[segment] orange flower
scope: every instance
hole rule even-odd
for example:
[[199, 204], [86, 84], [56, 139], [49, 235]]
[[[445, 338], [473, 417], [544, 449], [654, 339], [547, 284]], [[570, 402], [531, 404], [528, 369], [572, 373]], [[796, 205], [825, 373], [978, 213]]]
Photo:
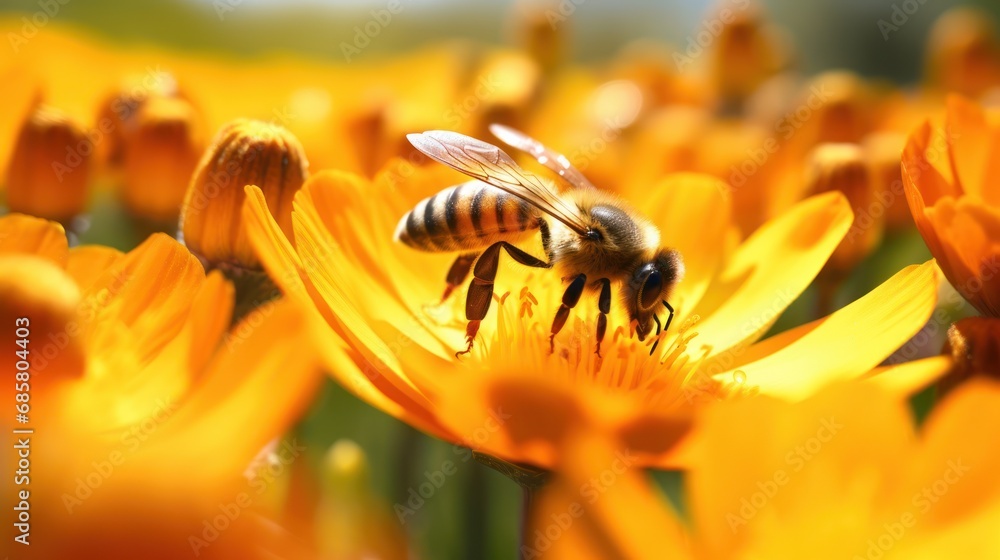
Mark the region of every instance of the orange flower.
[[705, 411], [687, 445], [686, 505], [691, 517], [689, 529], [661, 500], [637, 472], [611, 457], [627, 457], [622, 449], [602, 448], [585, 442], [575, 446], [575, 459], [540, 497], [527, 545], [536, 551], [547, 546], [542, 557], [727, 559], [748, 558], [932, 558], [961, 557], [992, 558], [1000, 555], [1000, 543], [990, 529], [1000, 523], [1000, 487], [995, 474], [1000, 465], [1000, 454], [993, 444], [1000, 424], [1000, 384], [978, 381], [958, 390], [941, 405], [918, 432], [915, 428], [907, 405], [877, 388], [855, 384], [830, 388], [803, 402], [791, 405], [765, 397], [722, 403]]
[[[323, 172], [309, 179], [296, 197], [293, 214], [294, 246], [273, 220], [259, 190], [250, 187], [244, 215], [250, 239], [268, 272], [283, 291], [308, 309], [332, 375], [362, 399], [428, 433], [504, 459], [549, 468], [557, 466], [563, 439], [578, 429], [607, 435], [610, 440], [630, 442], [642, 465], [669, 465], [671, 444], [684, 430], [685, 409], [692, 404], [757, 391], [799, 399], [829, 381], [869, 372], [920, 328], [934, 307], [936, 286], [933, 264], [908, 268], [867, 296], [825, 319], [755, 344], [782, 311], [812, 281], [851, 225], [851, 213], [841, 193], [831, 193], [808, 199], [735, 246], [730, 219], [730, 202], [717, 180], [697, 175], [676, 175], [656, 185], [636, 205], [651, 216], [665, 243], [678, 249], [686, 260], [687, 276], [670, 297], [677, 315], [652, 357], [648, 345], [633, 338], [620, 310], [612, 310], [602, 360], [593, 353], [597, 303], [583, 299], [550, 355], [548, 328], [564, 290], [553, 276], [503, 262], [497, 281], [495, 313], [487, 316], [472, 354], [459, 361], [453, 354], [464, 346], [463, 297], [434, 306], [444, 286], [443, 275], [454, 256], [420, 253], [391, 241], [396, 223], [419, 199], [461, 180], [438, 166], [415, 169], [396, 163], [371, 182], [346, 172]], [[943, 370], [940, 363], [909, 379], [910, 384], [925, 383]], [[859, 328], [868, 334], [858, 341]]]
[[[0, 317], [4, 322], [3, 347], [9, 356], [20, 350], [27, 355], [28, 373], [14, 361], [4, 360], [4, 378], [24, 382], [26, 386], [3, 385], [4, 402], [15, 402], [14, 391], [28, 395], [27, 420], [5, 429], [30, 428], [30, 482], [3, 485], [4, 502], [16, 504], [19, 491], [29, 491], [31, 532], [27, 558], [98, 557], [178, 558], [196, 551], [210, 558], [249, 558], [276, 544], [255, 512], [244, 470], [262, 446], [285, 430], [307, 404], [319, 378], [314, 354], [296, 340], [305, 327], [300, 313], [288, 303], [270, 304], [228, 332], [234, 290], [219, 272], [206, 275], [195, 258], [173, 239], [158, 233], [127, 255], [101, 246], [68, 247], [60, 225], [21, 215], [0, 217], [0, 266], [8, 272], [0, 282]], [[3, 537], [10, 544], [19, 530], [8, 522]], [[223, 531], [213, 519], [222, 513], [229, 530]], [[214, 538], [204, 536], [209, 524], [219, 531]], [[14, 473], [13, 453], [4, 464]]]
[[904, 152], [902, 166], [905, 189], [913, 217], [922, 236], [950, 282], [982, 314], [1000, 318], [1000, 191], [995, 186], [1000, 177], [1000, 123], [997, 116], [986, 112], [983, 108], [960, 97], [949, 97], [944, 128], [934, 127], [928, 121], [911, 134]]

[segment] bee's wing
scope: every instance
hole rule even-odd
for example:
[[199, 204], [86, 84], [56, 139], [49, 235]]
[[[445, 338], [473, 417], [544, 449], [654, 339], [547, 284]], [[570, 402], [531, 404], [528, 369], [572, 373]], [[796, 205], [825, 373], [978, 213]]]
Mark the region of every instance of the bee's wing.
[[408, 134], [407, 138], [415, 148], [426, 155], [465, 174], [508, 192], [530, 203], [581, 235], [586, 235], [590, 229], [575, 206], [564, 201], [538, 177], [520, 168], [510, 156], [495, 146], [458, 133], [446, 131], [429, 131], [418, 134]]
[[517, 130], [498, 124], [493, 124], [488, 128], [499, 139], [510, 146], [530, 154], [541, 164], [556, 173], [575, 188], [586, 189], [595, 189], [594, 185], [576, 168], [569, 161], [564, 155], [548, 148], [538, 141]]

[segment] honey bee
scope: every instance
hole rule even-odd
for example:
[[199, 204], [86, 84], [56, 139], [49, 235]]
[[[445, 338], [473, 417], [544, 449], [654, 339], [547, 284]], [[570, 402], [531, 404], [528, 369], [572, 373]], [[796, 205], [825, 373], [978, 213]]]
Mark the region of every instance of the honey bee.
[[[526, 267], [557, 268], [568, 284], [550, 330], [550, 351], [554, 351], [555, 339], [585, 290], [598, 293], [597, 349], [599, 357], [612, 301], [612, 285], [619, 287], [622, 303], [640, 341], [645, 339], [655, 321], [657, 338], [662, 328], [656, 309], [661, 303], [669, 313], [664, 328], [668, 329], [675, 312], [667, 300], [673, 287], [683, 278], [684, 264], [678, 250], [660, 247], [659, 229], [616, 196], [593, 186], [566, 158], [517, 130], [494, 124], [489, 130], [503, 142], [534, 157], [539, 163], [556, 173], [567, 189], [559, 193], [553, 183], [519, 167], [511, 157], [497, 146], [451, 131], [430, 131], [406, 136], [418, 151], [475, 179], [449, 188], [421, 201], [400, 220], [394, 238], [411, 248], [431, 252], [460, 252], [447, 274], [443, 302], [473, 272], [466, 300], [466, 348], [455, 356], [470, 352], [479, 327], [490, 307], [501, 250]], [[548, 261], [533, 256], [513, 244], [538, 233]], [[657, 339], [649, 352], [655, 351]]]

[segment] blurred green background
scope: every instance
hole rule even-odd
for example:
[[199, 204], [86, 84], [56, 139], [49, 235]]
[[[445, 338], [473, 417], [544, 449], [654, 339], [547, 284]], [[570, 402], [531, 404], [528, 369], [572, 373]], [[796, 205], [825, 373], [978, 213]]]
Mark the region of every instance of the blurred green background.
[[[409, 492], [450, 459], [459, 469], [405, 524], [419, 558], [514, 558], [518, 540], [521, 504], [520, 488], [497, 473], [465, 458], [450, 445], [431, 439], [357, 401], [331, 382], [325, 386], [310, 413], [298, 429], [298, 436], [308, 442], [316, 463], [330, 444], [344, 436], [359, 442], [369, 455], [374, 491], [390, 506], [407, 501]], [[352, 40], [354, 26], [368, 22], [370, 10], [384, 8], [386, 1], [321, 2], [317, 1], [212, 0], [120, 2], [109, 0], [70, 0], [59, 12], [58, 21], [82, 26], [121, 45], [154, 44], [191, 52], [225, 51], [245, 56], [277, 52], [294, 52], [341, 62], [340, 42]], [[800, 68], [809, 74], [832, 68], [848, 68], [868, 76], [883, 76], [901, 83], [915, 82], [922, 66], [925, 39], [934, 20], [957, 1], [928, 0], [886, 41], [878, 27], [878, 19], [889, 20], [900, 0], [827, 0], [819, 1], [773, 0], [763, 2], [771, 19], [788, 30], [797, 49]], [[688, 36], [697, 30], [710, 4], [706, 2], [563, 0], [575, 6], [569, 25], [573, 58], [584, 62], [610, 58], [619, 47], [646, 36], [683, 46]], [[360, 58], [379, 57], [441, 39], [464, 38], [495, 44], [510, 44], [510, 25], [517, 6], [512, 0], [480, 2], [400, 0], [403, 10]], [[922, 262], [930, 256], [919, 237], [912, 233], [887, 239], [885, 246], [864, 264], [840, 296], [846, 302], [862, 294], [907, 264]], [[138, 241], [120, 214], [102, 214], [106, 209], [97, 208], [86, 241], [128, 248]], [[815, 304], [815, 293], [807, 292], [775, 327], [776, 331], [803, 322]], [[655, 474], [666, 495], [682, 509], [681, 478], [675, 473]], [[2, 0], [0, 12], [30, 14], [40, 9], [36, 0]], [[1000, 16], [1000, 1], [965, 2]], [[917, 410], [925, 413], [930, 401], [924, 394]]]

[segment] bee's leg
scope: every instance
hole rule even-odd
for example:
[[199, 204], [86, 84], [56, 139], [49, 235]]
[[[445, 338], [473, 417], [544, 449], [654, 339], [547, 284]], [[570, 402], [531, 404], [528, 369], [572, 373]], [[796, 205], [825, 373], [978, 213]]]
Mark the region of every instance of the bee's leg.
[[656, 325], [656, 331], [655, 336], [656, 340], [653, 342], [649, 355], [652, 356], [659, 343], [659, 336], [662, 330], [661, 327], [661, 323], [659, 317], [655, 314], [653, 314], [652, 317]]
[[451, 266], [447, 274], [446, 281], [446, 287], [440, 301], [444, 302], [456, 288], [464, 282], [477, 258], [478, 253], [465, 253], [458, 256]]
[[507, 242], [501, 241], [489, 246], [476, 261], [473, 270], [473, 278], [469, 287], [466, 304], [466, 314], [469, 321], [466, 334], [467, 348], [463, 351], [457, 352], [456, 356], [470, 352], [481, 321], [487, 313], [492, 301], [494, 283], [499, 264], [500, 250], [503, 249], [516, 261], [529, 267], [548, 268], [552, 265], [529, 254]]
[[561, 305], [555, 316], [551, 330], [550, 339], [550, 352], [554, 352], [554, 339], [566, 323], [571, 309], [576, 306], [586, 285], [586, 275], [581, 273], [572, 281], [565, 291], [563, 296]]
[[607, 327], [607, 315], [610, 311], [611, 299], [611, 285], [609, 279], [604, 278], [597, 281], [601, 284], [601, 290], [599, 298], [599, 311], [596, 336], [596, 354], [601, 357], [600, 349], [602, 341], [605, 335]]
[[666, 300], [662, 300], [662, 302], [667, 309], [669, 314], [664, 327], [664, 330], [668, 330], [672, 320], [674, 317], [674, 309]]

